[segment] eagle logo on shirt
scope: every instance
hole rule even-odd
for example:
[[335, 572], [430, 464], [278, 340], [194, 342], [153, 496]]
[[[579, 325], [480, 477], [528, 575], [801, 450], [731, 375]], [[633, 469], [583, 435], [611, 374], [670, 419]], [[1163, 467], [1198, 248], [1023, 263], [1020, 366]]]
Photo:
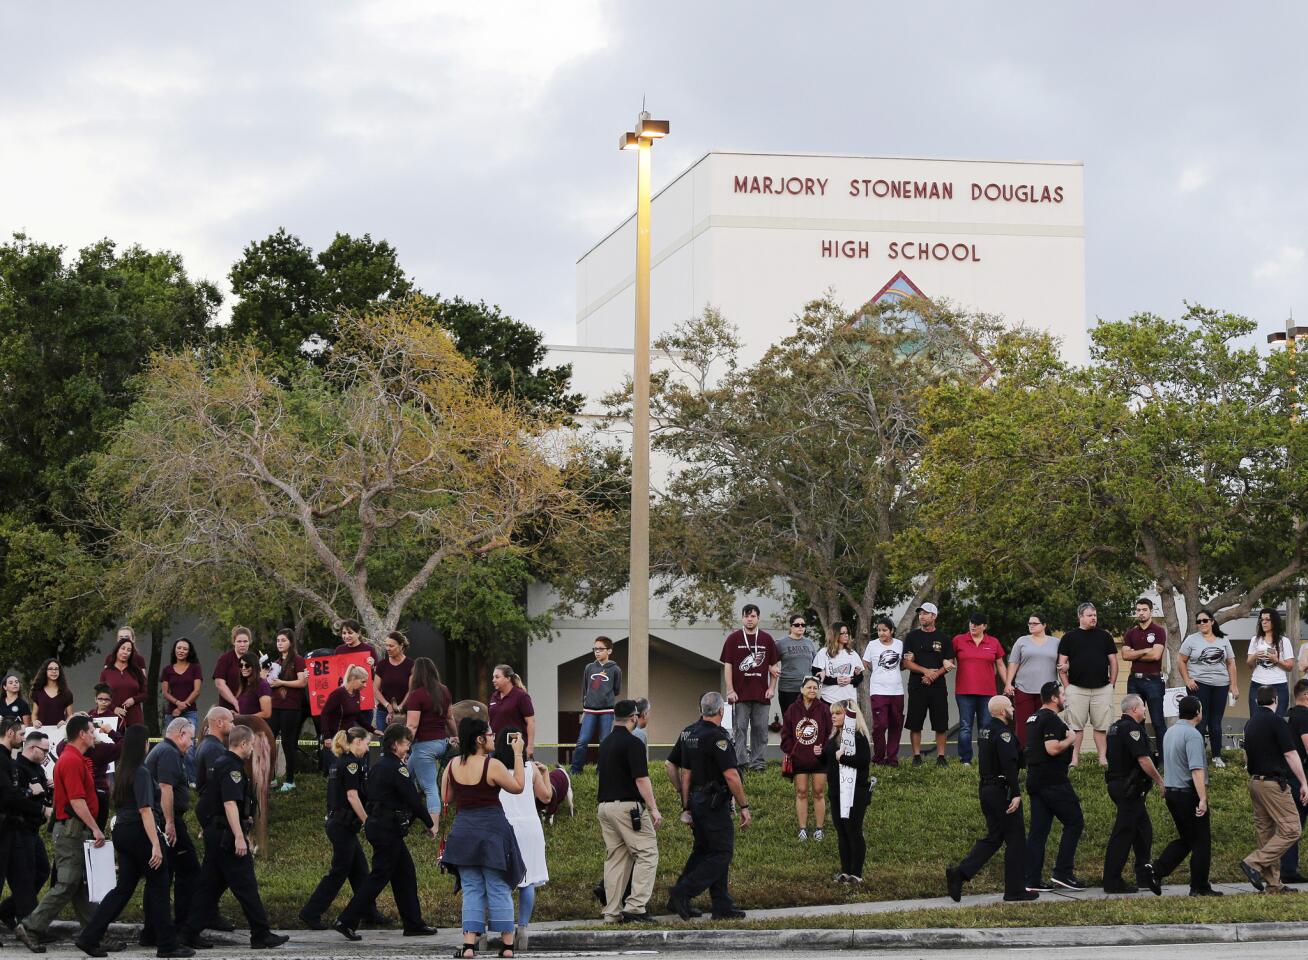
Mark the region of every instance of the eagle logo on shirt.
[[817, 742], [819, 729], [817, 722], [810, 718], [804, 718], [796, 725], [795, 732], [795, 737], [797, 742], [805, 746], [810, 746]]
[[740, 672], [745, 673], [754, 669], [762, 664], [764, 660], [764, 655], [760, 652], [752, 652], [747, 654], [740, 662], [738, 668]]
[[1196, 658], [1198, 662], [1209, 665], [1215, 665], [1224, 663], [1226, 658], [1223, 648], [1216, 646], [1208, 646], [1203, 649]]
[[878, 657], [877, 662], [877, 667], [886, 670], [891, 670], [898, 666], [900, 660], [900, 656], [894, 649], [882, 651]]

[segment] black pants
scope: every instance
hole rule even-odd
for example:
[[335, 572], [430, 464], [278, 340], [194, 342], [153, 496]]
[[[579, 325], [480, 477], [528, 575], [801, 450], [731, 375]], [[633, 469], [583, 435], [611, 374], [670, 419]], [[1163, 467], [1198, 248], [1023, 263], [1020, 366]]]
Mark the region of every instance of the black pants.
[[1105, 889], [1124, 883], [1121, 876], [1129, 854], [1134, 851], [1136, 877], [1142, 879], [1142, 867], [1151, 859], [1152, 837], [1152, 826], [1146, 805], [1147, 790], [1132, 798], [1127, 797], [1127, 780], [1116, 779], [1108, 781], [1108, 791], [1117, 808], [1116, 815], [1106, 850], [1103, 877]]
[[1010, 802], [1007, 787], [996, 784], [982, 785], [979, 792], [981, 807], [987, 823], [987, 833], [977, 841], [970, 852], [959, 864], [957, 869], [964, 880], [968, 880], [977, 874], [1002, 846], [1004, 850], [1004, 880], [1005, 896], [1019, 896], [1025, 893], [1023, 873], [1024, 845], [1024, 824], [1020, 807], [1011, 814], [1006, 811]]
[[679, 878], [671, 891], [689, 901], [707, 888], [710, 894], [713, 912], [720, 913], [734, 909], [735, 905], [728, 891], [728, 874], [734, 851], [734, 825], [729, 804], [724, 800], [715, 810], [711, 807], [707, 796], [701, 792], [694, 792], [689, 799], [694, 841], [691, 853]]
[[298, 707], [291, 709], [273, 709], [270, 726], [274, 737], [280, 739], [285, 763], [285, 782], [291, 783], [295, 782], [299, 732], [303, 721], [302, 711]]
[[8, 854], [4, 870], [9, 884], [9, 896], [0, 902], [0, 918], [7, 922], [16, 921], [28, 915], [36, 908], [38, 901], [37, 895], [41, 887], [50, 876], [50, 865], [44, 843], [39, 833], [24, 829], [12, 829], [8, 838]]
[[329, 871], [320, 881], [301, 911], [302, 916], [312, 919], [320, 919], [330, 906], [344, 884], [348, 880], [355, 895], [364, 889], [369, 873], [368, 863], [358, 837], [358, 829], [345, 825], [334, 818], [327, 823], [325, 830], [332, 847], [332, 858]]
[[98, 906], [92, 919], [83, 929], [78, 939], [83, 944], [99, 945], [111, 922], [116, 920], [132, 899], [141, 880], [145, 881], [143, 905], [147, 923], [153, 932], [159, 949], [168, 950], [177, 947], [177, 934], [169, 910], [169, 873], [166, 859], [156, 868], [150, 868], [151, 844], [142, 821], [121, 822], [121, 817], [113, 831], [113, 843], [117, 864], [116, 885]]
[[371, 817], [364, 833], [373, 847], [372, 867], [363, 886], [357, 889], [339, 919], [341, 923], [352, 928], [357, 926], [361, 920], [372, 915], [377, 898], [389, 883], [405, 929], [415, 929], [424, 925], [418, 896], [415, 866], [404, 839], [404, 833], [393, 822], [375, 824]]
[[1190, 858], [1190, 889], [1194, 891], [1210, 889], [1211, 837], [1211, 813], [1206, 813], [1201, 817], [1197, 816], [1198, 794], [1194, 789], [1166, 789], [1164, 797], [1166, 805], [1178, 832], [1178, 837], [1167, 846], [1154, 862], [1155, 871], [1160, 880], [1170, 875], [1188, 854]]
[[216, 914], [219, 899], [224, 889], [229, 889], [241, 907], [250, 926], [252, 942], [270, 933], [269, 921], [258, 891], [253, 862], [253, 852], [248, 850], [245, 856], [236, 856], [233, 836], [224, 824], [206, 826], [204, 830], [204, 858], [187, 921], [180, 931], [183, 942], [194, 940]]
[[109, 814], [109, 792], [96, 789], [98, 805], [96, 817], [96, 821], [102, 832], [106, 831]]
[[1026, 884], [1031, 887], [1041, 881], [1047, 840], [1053, 822], [1056, 818], [1062, 825], [1062, 833], [1053, 873], [1061, 878], [1074, 876], [1074, 863], [1077, 846], [1084, 829], [1084, 817], [1079, 800], [1071, 784], [1065, 780], [1057, 783], [1045, 784], [1028, 776], [1028, 801], [1031, 813], [1030, 830], [1026, 843], [1026, 859], [1025, 872]]
[[[1299, 843], [1297, 842], [1286, 850], [1281, 859], [1281, 868], [1282, 880], [1287, 877], [1294, 877], [1300, 875], [1299, 860]], [[1306, 821], [1308, 821], [1308, 808], [1300, 803], [1297, 789], [1291, 789], [1290, 793], [1297, 809], [1302, 831]], [[0, 905], [1, 910], [4, 905]]]
[[863, 831], [863, 824], [868, 805], [868, 800], [859, 801], [855, 799], [848, 818], [840, 818], [838, 809], [832, 809], [832, 821], [837, 833], [839, 853], [842, 873], [859, 877], [863, 877], [866, 853], [866, 843]]
[[801, 691], [780, 691], [779, 689], [778, 693], [780, 713], [783, 718], [790, 705], [794, 703], [801, 695]]
[[[164, 845], [163, 849], [173, 893], [173, 926], [179, 930], [188, 920], [201, 869], [199, 856], [189, 832], [185, 817], [180, 814], [175, 817], [176, 842], [171, 846]], [[151, 915], [147, 911], [142, 932], [142, 939], [146, 942], [162, 943], [154, 927]]]

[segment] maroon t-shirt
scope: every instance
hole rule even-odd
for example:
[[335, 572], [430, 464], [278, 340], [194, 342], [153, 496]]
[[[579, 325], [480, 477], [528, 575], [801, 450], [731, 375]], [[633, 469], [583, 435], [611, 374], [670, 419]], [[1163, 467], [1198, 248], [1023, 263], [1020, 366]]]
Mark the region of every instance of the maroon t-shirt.
[[121, 707], [126, 700], [133, 699], [133, 705], [127, 711], [123, 721], [123, 727], [143, 723], [143, 710], [141, 702], [145, 693], [136, 675], [130, 670], [119, 670], [115, 667], [106, 667], [101, 671], [99, 682], [109, 685], [114, 709]]
[[323, 737], [329, 741], [339, 730], [354, 726], [360, 726], [371, 732], [376, 732], [371, 720], [371, 710], [365, 713], [361, 708], [361, 691], [351, 693], [342, 685], [331, 692], [324, 703], [320, 717], [320, 726]]
[[237, 694], [238, 706], [236, 713], [250, 715], [258, 714], [261, 706], [260, 701], [263, 696], [271, 697], [272, 691], [267, 681], [262, 678], [251, 683], [244, 693]]
[[375, 652], [366, 642], [361, 642], [352, 646], [348, 644], [342, 643], [335, 648], [334, 654], [342, 654], [357, 653], [363, 651]]
[[48, 696], [43, 686], [34, 694], [32, 707], [35, 713], [35, 721], [37, 726], [51, 726], [59, 724], [65, 720], [66, 708], [74, 702], [72, 691], [59, 693], [52, 697]]
[[770, 668], [779, 662], [779, 655], [774, 641], [770, 634], [760, 629], [754, 635], [747, 637], [741, 628], [726, 637], [719, 661], [732, 666], [732, 687], [739, 701], [768, 702], [768, 691]]
[[[305, 688], [301, 687], [294, 688], [278, 687], [273, 690], [273, 700], [272, 705], [274, 709], [301, 710], [304, 704]], [[301, 656], [297, 655], [289, 662], [284, 658], [278, 661], [281, 665], [278, 679], [290, 681], [302, 678], [306, 671], [306, 660]]]
[[451, 700], [449, 690], [442, 684], [439, 691], [446, 706], [438, 709], [433, 703], [430, 696], [425, 688], [419, 687], [409, 691], [405, 705], [405, 711], [419, 711], [420, 715], [416, 729], [415, 740], [421, 742], [438, 740], [447, 738], [447, 708]]
[[[184, 670], [180, 674], [175, 670], [176, 665], [171, 664], [164, 668], [160, 682], [167, 687], [168, 694], [177, 700], [184, 701], [191, 697], [196, 681], [203, 681], [203, 675], [199, 663], [183, 663]], [[166, 701], [165, 713], [170, 716], [175, 707], [170, 701]], [[194, 700], [188, 709], [196, 709]]]
[[[1124, 645], [1135, 650], [1146, 650], [1155, 645], [1166, 645], [1167, 633], [1163, 626], [1154, 622], [1145, 630], [1137, 625], [1129, 629], [1124, 635]], [[1126, 662], [1130, 672], [1152, 676], [1161, 676], [1162, 659], [1156, 661], [1134, 660]]]
[[499, 731], [512, 727], [526, 732], [526, 718], [534, 716], [534, 706], [530, 697], [523, 689], [512, 686], [506, 695], [502, 696], [497, 692], [493, 694], [488, 704], [489, 722], [492, 731]]
[[[222, 653], [215, 663], [211, 678], [215, 680], [220, 679], [224, 680], [233, 696], [236, 696], [239, 689], [240, 679], [240, 659], [233, 649]], [[218, 705], [230, 708], [230, 703], [219, 695]]]
[[398, 665], [391, 663], [388, 657], [381, 657], [374, 665], [374, 676], [378, 679], [383, 698], [388, 702], [401, 703], [408, 692], [410, 680], [415, 662], [407, 657]]

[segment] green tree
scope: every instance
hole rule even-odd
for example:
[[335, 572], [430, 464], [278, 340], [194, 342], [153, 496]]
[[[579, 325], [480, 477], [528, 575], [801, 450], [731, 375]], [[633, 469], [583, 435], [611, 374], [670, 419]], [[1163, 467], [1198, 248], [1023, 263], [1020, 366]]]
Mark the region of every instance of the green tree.
[[0, 656], [27, 667], [52, 654], [74, 663], [94, 649], [99, 631], [116, 606], [100, 587], [98, 532], [85, 522], [78, 493], [92, 458], [135, 397], [134, 379], [154, 351], [204, 343], [221, 298], [214, 285], [189, 278], [179, 255], [133, 246], [121, 251], [108, 239], [89, 246], [70, 257], [63, 248], [16, 235], [0, 247], [0, 383], [0, 498]]
[[1242, 346], [1256, 327], [1245, 318], [1193, 305], [1178, 321], [1142, 314], [1097, 326], [1092, 333], [1094, 365], [1072, 371], [1057, 362], [1049, 345], [1008, 356], [994, 387], [942, 386], [933, 399], [928, 420], [931, 434], [923, 469], [929, 505], [923, 512], [924, 528], [947, 576], [980, 580], [996, 569], [1020, 572], [1054, 596], [1131, 597], [1150, 583], [1159, 591], [1173, 655], [1201, 606], [1212, 607], [1219, 623], [1247, 616], [1256, 605], [1290, 589], [1303, 570], [1303, 526], [1297, 522], [1308, 500], [1308, 479], [1292, 466], [1304, 460], [1304, 432], [1292, 416], [1294, 393], [1285, 358]]

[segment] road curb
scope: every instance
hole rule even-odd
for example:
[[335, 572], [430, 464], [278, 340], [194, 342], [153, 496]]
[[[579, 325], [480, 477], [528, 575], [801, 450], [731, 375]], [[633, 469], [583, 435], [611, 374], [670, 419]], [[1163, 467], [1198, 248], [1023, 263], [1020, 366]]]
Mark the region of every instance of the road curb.
[[1067, 927], [920, 929], [803, 929], [739, 930], [707, 929], [648, 930], [632, 929], [604, 930], [532, 930], [531, 948], [552, 951], [693, 949], [748, 951], [822, 947], [833, 949], [889, 949], [1034, 948], [1140, 946], [1185, 943], [1214, 943], [1261, 942], [1308, 939], [1308, 923], [1164, 924]]

